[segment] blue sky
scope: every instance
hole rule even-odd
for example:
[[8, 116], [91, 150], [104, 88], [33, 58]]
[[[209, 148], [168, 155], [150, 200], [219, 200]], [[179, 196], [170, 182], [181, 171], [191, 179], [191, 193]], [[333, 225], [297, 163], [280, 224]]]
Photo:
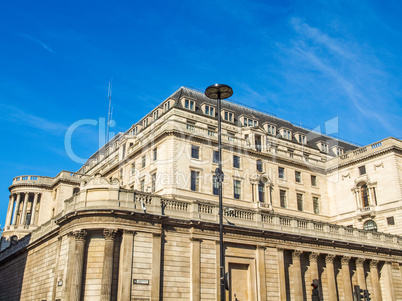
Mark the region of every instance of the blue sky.
[[[182, 85], [202, 89], [216, 82], [232, 85], [234, 92], [232, 99], [310, 128], [323, 127], [326, 121], [337, 117], [339, 121], [337, 136], [364, 145], [392, 136], [402, 139], [402, 88], [402, 51], [402, 3], [398, 1], [290, 1], [132, 1], [99, 1], [4, 1], [0, 13], [0, 102], [2, 145], [0, 152], [0, 223], [4, 225], [9, 193], [8, 188], [14, 176], [27, 174], [54, 176], [62, 170], [76, 171], [81, 165], [68, 158], [64, 145], [64, 137], [69, 126], [82, 119], [98, 120], [107, 117], [108, 104], [107, 93], [108, 82], [113, 77], [113, 116], [116, 123], [115, 132], [124, 131]], [[87, 125], [77, 128], [72, 137], [72, 147], [77, 156], [86, 158], [98, 149], [98, 130], [96, 126]]]

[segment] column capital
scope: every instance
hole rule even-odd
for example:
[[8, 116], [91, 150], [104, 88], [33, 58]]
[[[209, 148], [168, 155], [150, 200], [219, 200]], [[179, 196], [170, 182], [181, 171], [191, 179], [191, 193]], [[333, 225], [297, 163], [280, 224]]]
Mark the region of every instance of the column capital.
[[39, 195], [41, 193], [37, 192], [34, 192], [35, 195]]
[[315, 262], [317, 261], [320, 254], [316, 252], [312, 252], [311, 254], [310, 252], [309, 258], [310, 262], [315, 261]]
[[369, 263], [370, 267], [374, 267], [377, 268], [379, 261], [380, 260], [373, 259], [369, 261], [371, 262]]
[[355, 265], [360, 267], [361, 266], [362, 267], [364, 263], [365, 259], [363, 258], [357, 258], [355, 262]]
[[343, 256], [341, 259], [341, 264], [344, 265], [348, 265], [351, 258], [351, 256]]
[[123, 232], [125, 234], [130, 234], [135, 235], [136, 233], [136, 231], [134, 230], [130, 230], [124, 229]]
[[160, 233], [152, 233], [153, 237], [160, 237], [163, 235]]
[[325, 258], [325, 262], [328, 263], [333, 263], [334, 260], [336, 256], [335, 254], [328, 254]]
[[202, 238], [194, 237], [190, 237], [190, 241], [196, 241], [201, 242], [202, 240]]
[[114, 240], [116, 236], [117, 232], [117, 229], [104, 229], [103, 232], [103, 234], [106, 240]]
[[292, 259], [300, 259], [301, 255], [303, 252], [304, 251], [298, 250], [294, 250], [292, 253]]
[[72, 234], [75, 238], [76, 241], [83, 241], [85, 242], [87, 234], [87, 231], [83, 230], [75, 230], [77, 231], [73, 231]]
[[265, 250], [266, 248], [266, 246], [261, 245], [257, 245], [256, 247], [257, 249], [261, 249]]

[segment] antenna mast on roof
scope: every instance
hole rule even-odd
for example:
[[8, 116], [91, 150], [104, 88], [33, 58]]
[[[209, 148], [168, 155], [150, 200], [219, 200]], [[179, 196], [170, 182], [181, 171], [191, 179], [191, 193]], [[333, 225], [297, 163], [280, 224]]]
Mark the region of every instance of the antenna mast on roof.
[[108, 93], [109, 104], [108, 113], [107, 129], [106, 138], [107, 142], [109, 142], [109, 129], [111, 124], [112, 118], [113, 108], [111, 104], [112, 92], [112, 79], [110, 82], [109, 80]]

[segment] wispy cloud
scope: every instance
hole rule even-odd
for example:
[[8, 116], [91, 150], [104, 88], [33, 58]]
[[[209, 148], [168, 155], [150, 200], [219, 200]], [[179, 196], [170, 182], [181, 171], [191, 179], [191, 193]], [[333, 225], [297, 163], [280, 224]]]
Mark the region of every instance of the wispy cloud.
[[43, 48], [52, 53], [54, 53], [54, 52], [48, 45], [41, 41], [31, 36], [21, 33], [19, 35], [30, 40], [35, 42], [41, 45]]
[[0, 113], [3, 117], [3, 121], [6, 120], [10, 122], [26, 125], [52, 134], [59, 135], [65, 132], [67, 128], [67, 126], [61, 123], [53, 122], [42, 117], [38, 116], [25, 112], [20, 109], [13, 106], [6, 105], [0, 104]]

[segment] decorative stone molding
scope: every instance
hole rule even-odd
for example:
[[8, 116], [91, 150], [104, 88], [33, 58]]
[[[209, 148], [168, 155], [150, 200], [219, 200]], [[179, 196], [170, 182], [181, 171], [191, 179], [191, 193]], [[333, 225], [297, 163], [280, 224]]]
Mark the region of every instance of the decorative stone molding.
[[[197, 241], [201, 242], [202, 240], [202, 238], [196, 237], [190, 237], [190, 241]], [[158, 235], [153, 235], [156, 236]]]
[[369, 264], [371, 268], [372, 267], [377, 267], [379, 262], [379, 260], [372, 259], [374, 260], [371, 260]]
[[355, 262], [356, 266], [363, 266], [365, 261], [365, 259], [363, 258], [357, 258]]
[[343, 180], [346, 178], [350, 178], [350, 173], [348, 173], [345, 175], [340, 176], [342, 177], [342, 181]]
[[292, 259], [299, 259], [300, 261], [301, 254], [304, 252], [300, 250], [294, 250], [292, 253]]
[[320, 254], [316, 252], [312, 252], [309, 256], [309, 261], [312, 262], [317, 262], [318, 258]]
[[328, 254], [325, 258], [325, 262], [328, 263], [333, 263], [334, 260], [336, 256], [335, 254]]
[[117, 230], [115, 229], [104, 229], [103, 232], [103, 234], [106, 240], [114, 240], [116, 236], [117, 232]]
[[341, 260], [341, 264], [344, 265], [348, 265], [351, 259], [351, 256], [343, 256]]
[[374, 170], [378, 170], [376, 169], [381, 167], [384, 168], [384, 166], [383, 162], [382, 162], [378, 164], [374, 164]]
[[124, 229], [123, 232], [125, 234], [130, 234], [135, 235], [136, 233], [136, 231], [134, 230], [130, 230]]
[[87, 232], [88, 231], [82, 230], [76, 230], [78, 231], [73, 231], [72, 234], [74, 237], [76, 241], [84, 241], [86, 240]]

